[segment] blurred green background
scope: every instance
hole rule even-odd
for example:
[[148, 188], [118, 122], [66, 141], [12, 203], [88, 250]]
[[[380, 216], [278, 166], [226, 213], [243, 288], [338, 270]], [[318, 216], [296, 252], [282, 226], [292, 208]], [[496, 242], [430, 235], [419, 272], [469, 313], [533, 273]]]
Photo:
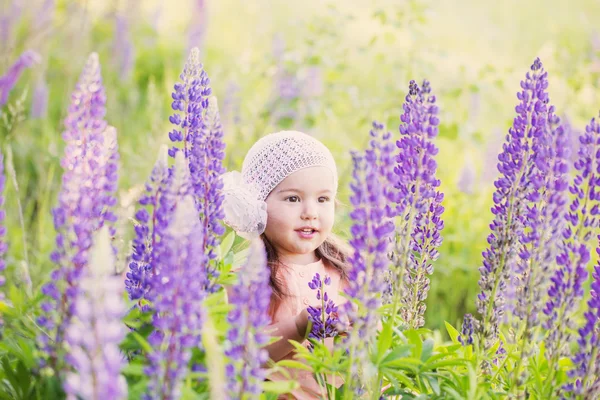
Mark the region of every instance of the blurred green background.
[[[444, 241], [432, 278], [426, 317], [428, 328], [442, 328], [444, 319], [458, 326], [465, 312], [474, 312], [481, 253], [486, 246], [496, 158], [513, 117], [519, 83], [536, 57], [540, 57], [549, 75], [551, 101], [561, 117], [568, 119], [576, 133], [600, 110], [600, 9], [597, 0], [546, 1], [410, 0], [335, 1], [319, 0], [288, 1], [246, 0], [182, 0], [175, 3], [158, 0], [82, 1], [0, 0], [0, 76], [25, 49], [35, 49], [42, 57], [41, 62], [24, 73], [0, 117], [0, 144], [5, 155], [9, 153], [6, 201], [9, 248], [7, 280], [36, 292], [52, 267], [48, 258], [54, 241], [51, 213], [60, 184], [63, 124], [72, 90], [90, 51], [99, 53], [108, 100], [107, 121], [118, 129], [121, 160], [120, 187], [120, 227], [123, 255], [132, 230], [128, 218], [133, 214], [135, 200], [154, 163], [159, 146], [168, 142], [171, 91], [191, 47], [198, 46], [219, 102], [227, 143], [227, 169], [239, 168], [246, 150], [260, 135], [286, 128], [300, 129], [322, 140], [334, 152], [340, 173], [340, 206], [335, 231], [347, 239], [348, 226], [350, 163], [349, 150], [366, 147], [371, 120], [379, 120], [397, 137], [399, 117], [410, 79], [430, 81], [440, 107], [438, 174], [445, 194]], [[49, 97], [44, 108], [44, 89]]]

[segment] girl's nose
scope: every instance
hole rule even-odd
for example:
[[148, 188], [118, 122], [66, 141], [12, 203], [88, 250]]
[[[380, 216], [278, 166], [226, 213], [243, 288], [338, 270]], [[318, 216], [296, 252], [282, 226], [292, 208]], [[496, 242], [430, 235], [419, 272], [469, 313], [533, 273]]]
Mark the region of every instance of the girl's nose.
[[303, 219], [316, 219], [318, 215], [316, 205], [312, 204], [313, 203], [308, 201], [304, 203], [305, 205], [302, 212], [301, 217]]

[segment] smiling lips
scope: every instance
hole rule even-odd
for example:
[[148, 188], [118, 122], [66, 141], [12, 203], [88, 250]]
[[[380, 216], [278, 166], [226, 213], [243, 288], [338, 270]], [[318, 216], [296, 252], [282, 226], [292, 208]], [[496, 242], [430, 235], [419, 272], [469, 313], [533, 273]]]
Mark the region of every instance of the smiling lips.
[[310, 239], [311, 239], [315, 236], [318, 231], [314, 228], [310, 227], [303, 227], [301, 228], [296, 230], [301, 238]]

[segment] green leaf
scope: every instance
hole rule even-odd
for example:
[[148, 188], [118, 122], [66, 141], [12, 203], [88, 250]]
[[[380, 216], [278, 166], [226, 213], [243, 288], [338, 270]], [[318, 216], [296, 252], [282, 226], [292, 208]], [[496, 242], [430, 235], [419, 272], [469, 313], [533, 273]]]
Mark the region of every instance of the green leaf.
[[458, 338], [459, 334], [460, 334], [458, 330], [456, 329], [450, 324], [446, 321], [444, 321], [446, 329], [453, 343], [459, 343]]
[[281, 394], [290, 392], [298, 388], [299, 384], [295, 381], [264, 381], [263, 384], [263, 389], [268, 392], [277, 394]]
[[380, 334], [378, 339], [377, 358], [378, 361], [382, 359], [391, 346], [392, 341], [393, 331], [392, 327], [393, 319], [390, 319], [383, 327], [383, 329]]
[[413, 357], [418, 358], [420, 358], [422, 353], [423, 343], [419, 334], [414, 330], [407, 330], [403, 332], [405, 333], [404, 334], [407, 338], [409, 342], [410, 343], [414, 345], [413, 352]]
[[423, 343], [421, 358], [422, 361], [425, 362], [430, 358], [433, 352], [434, 344], [434, 343], [433, 339], [426, 339]]
[[146, 353], [151, 353], [153, 350], [152, 346], [151, 346], [145, 338], [138, 333], [132, 330], [131, 334], [141, 346]]
[[137, 376], [141, 376], [145, 375], [144, 371], [144, 367], [146, 367], [142, 364], [137, 364], [129, 363], [122, 369], [122, 373], [125, 375]]
[[232, 231], [230, 233], [225, 236], [220, 245], [218, 248], [219, 249], [218, 258], [221, 259], [229, 253], [234, 242], [235, 238], [235, 233], [236, 232]]
[[304, 363], [298, 361], [292, 360], [282, 360], [276, 363], [278, 364], [276, 365], [280, 366], [309, 371], [312, 371], [312, 368], [308, 365]]

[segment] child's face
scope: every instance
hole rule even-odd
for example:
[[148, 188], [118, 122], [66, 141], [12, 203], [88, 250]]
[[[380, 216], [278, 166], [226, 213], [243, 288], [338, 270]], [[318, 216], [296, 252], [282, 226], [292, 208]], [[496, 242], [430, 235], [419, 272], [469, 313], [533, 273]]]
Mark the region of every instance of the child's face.
[[[335, 191], [333, 175], [329, 169], [324, 167], [308, 167], [292, 173], [276, 186], [266, 199], [268, 217], [265, 235], [275, 247], [282, 261], [291, 263], [304, 264], [316, 261], [315, 250], [323, 243], [330, 233], [334, 222], [334, 195]], [[312, 228], [315, 230], [307, 233], [302, 230], [306, 227]]]

